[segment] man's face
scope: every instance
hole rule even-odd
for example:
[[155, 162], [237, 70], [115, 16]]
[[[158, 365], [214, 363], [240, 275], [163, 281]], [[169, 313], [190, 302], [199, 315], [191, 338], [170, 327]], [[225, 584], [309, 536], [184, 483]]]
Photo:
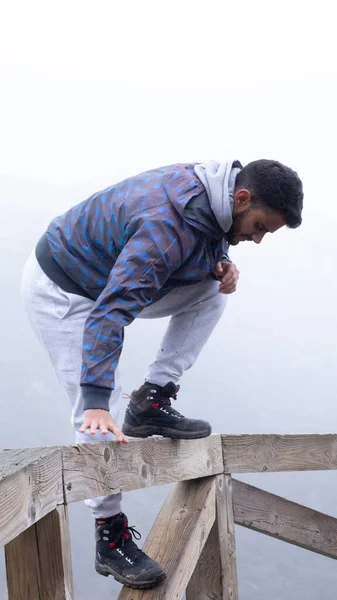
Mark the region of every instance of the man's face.
[[262, 241], [266, 233], [273, 233], [285, 225], [284, 218], [277, 212], [266, 210], [258, 206], [254, 207], [254, 205], [251, 201], [250, 193], [246, 190], [239, 190], [234, 197], [233, 223], [227, 235], [230, 245], [236, 245], [243, 241], [253, 241], [258, 244]]

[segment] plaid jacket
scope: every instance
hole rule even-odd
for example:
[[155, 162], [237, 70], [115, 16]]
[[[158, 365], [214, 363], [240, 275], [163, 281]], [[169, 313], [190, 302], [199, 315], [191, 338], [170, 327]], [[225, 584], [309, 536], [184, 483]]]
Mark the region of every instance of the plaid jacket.
[[194, 172], [194, 164], [178, 164], [156, 169], [127, 179], [92, 196], [53, 220], [48, 227], [47, 233], [49, 245], [55, 259], [69, 277], [84, 289], [95, 301], [85, 325], [83, 344], [83, 360], [81, 384], [114, 389], [114, 373], [122, 350], [124, 327], [130, 324], [144, 307], [154, 302], [177, 286], [191, 284], [201, 281], [210, 275], [216, 263], [228, 249], [226, 237], [215, 239], [204, 225], [192, 224], [184, 218], [184, 210], [188, 202], [195, 196], [206, 191]]

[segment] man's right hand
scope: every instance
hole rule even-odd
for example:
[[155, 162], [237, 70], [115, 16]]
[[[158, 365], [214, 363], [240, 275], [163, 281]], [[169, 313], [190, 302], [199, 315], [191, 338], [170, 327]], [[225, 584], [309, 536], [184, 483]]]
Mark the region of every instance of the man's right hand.
[[236, 291], [236, 289], [239, 277], [239, 271], [236, 266], [232, 263], [227, 261], [221, 261], [217, 263], [216, 267], [213, 272], [216, 276], [220, 282], [219, 293], [230, 294]]
[[116, 436], [116, 440], [123, 443], [127, 444], [128, 442], [127, 438], [123, 434], [117, 425], [113, 420], [110, 414], [107, 410], [101, 409], [89, 409], [85, 411], [85, 415], [83, 424], [80, 429], [80, 432], [86, 432], [87, 429], [90, 429], [90, 434], [93, 435], [98, 431], [101, 431], [102, 434], [107, 434], [109, 430]]

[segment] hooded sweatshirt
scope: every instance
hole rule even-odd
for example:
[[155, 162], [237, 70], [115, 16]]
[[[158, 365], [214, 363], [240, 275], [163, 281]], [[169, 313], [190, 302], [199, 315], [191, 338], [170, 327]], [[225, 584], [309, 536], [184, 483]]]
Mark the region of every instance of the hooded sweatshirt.
[[[175, 287], [200, 282], [211, 274], [216, 264], [227, 252], [228, 244], [223, 226], [231, 221], [231, 209], [228, 187], [232, 164], [218, 174], [216, 185], [221, 194], [214, 189], [215, 167], [206, 163], [197, 176], [194, 164], [178, 164], [149, 171], [127, 179], [92, 196], [56, 218], [49, 224], [43, 243], [47, 245], [58, 275], [63, 274], [67, 281], [75, 284], [74, 292], [92, 298], [94, 302], [86, 322], [83, 336], [81, 385], [85, 409], [98, 408], [109, 410], [109, 398], [114, 385], [114, 375], [123, 346], [124, 327], [130, 324], [146, 306], [161, 298]], [[41, 253], [37, 252], [37, 257], [43, 269], [53, 278], [41, 259]], [[231, 183], [234, 192], [235, 177]], [[225, 202], [227, 209], [220, 209]]]

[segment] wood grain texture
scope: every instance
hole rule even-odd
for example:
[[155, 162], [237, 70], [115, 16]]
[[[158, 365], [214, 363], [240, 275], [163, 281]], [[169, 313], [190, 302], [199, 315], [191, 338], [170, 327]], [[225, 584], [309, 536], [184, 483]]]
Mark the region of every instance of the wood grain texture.
[[[38, 577], [39, 571], [39, 567], [35, 523], [19, 535], [5, 547], [6, 573], [7, 576], [8, 600], [38, 600], [41, 598], [40, 589], [40, 582]], [[24, 549], [24, 553], [22, 555], [22, 549]]]
[[223, 600], [238, 600], [238, 584], [237, 579], [236, 554], [234, 516], [232, 496], [232, 479], [230, 475], [225, 475], [217, 477], [217, 515], [221, 572], [222, 596]]
[[37, 536], [39, 553], [42, 588], [44, 593], [43, 598], [54, 600], [74, 600], [71, 552], [68, 513], [68, 509], [66, 505], [61, 505], [42, 519], [36, 523]]
[[231, 479], [230, 475], [217, 475], [216, 480], [216, 519], [186, 590], [186, 600], [203, 600], [207, 599], [218, 600], [238, 600], [238, 590], [236, 562], [234, 518], [233, 512]]
[[94, 444], [81, 444], [62, 448], [64, 471], [65, 494], [67, 503], [83, 500], [88, 498], [163, 484], [217, 474], [223, 471], [221, 440], [220, 435], [213, 435], [206, 438], [193, 440], [174, 440], [166, 438], [150, 438], [142, 440], [131, 440], [128, 445], [113, 442]]
[[215, 520], [198, 561], [186, 589], [186, 600], [202, 600], [210, 598], [213, 600], [222, 600], [221, 570], [219, 546], [218, 524]]
[[248, 435], [222, 435], [224, 462], [225, 473], [235, 473], [258, 472], [326, 470], [337, 469], [337, 434], [272, 435]]
[[0, 454], [0, 546], [5, 545], [27, 528], [54, 509], [57, 505], [63, 501], [62, 470], [61, 453], [59, 448], [52, 447], [50, 448], [39, 448], [3, 451]]
[[67, 512], [66, 507], [62, 506], [57, 508], [22, 533], [5, 547], [5, 551], [8, 593], [8, 600], [74, 600]]
[[337, 519], [280, 497], [237, 480], [232, 479], [235, 523], [284, 541], [307, 549], [331, 558], [337, 559]]
[[117, 600], [177, 600], [181, 599], [215, 520], [215, 501], [216, 483], [214, 477], [197, 480], [183, 482], [176, 485], [164, 504], [144, 545], [144, 551], [163, 566], [168, 578], [159, 586], [151, 590], [132, 590], [124, 587]]

